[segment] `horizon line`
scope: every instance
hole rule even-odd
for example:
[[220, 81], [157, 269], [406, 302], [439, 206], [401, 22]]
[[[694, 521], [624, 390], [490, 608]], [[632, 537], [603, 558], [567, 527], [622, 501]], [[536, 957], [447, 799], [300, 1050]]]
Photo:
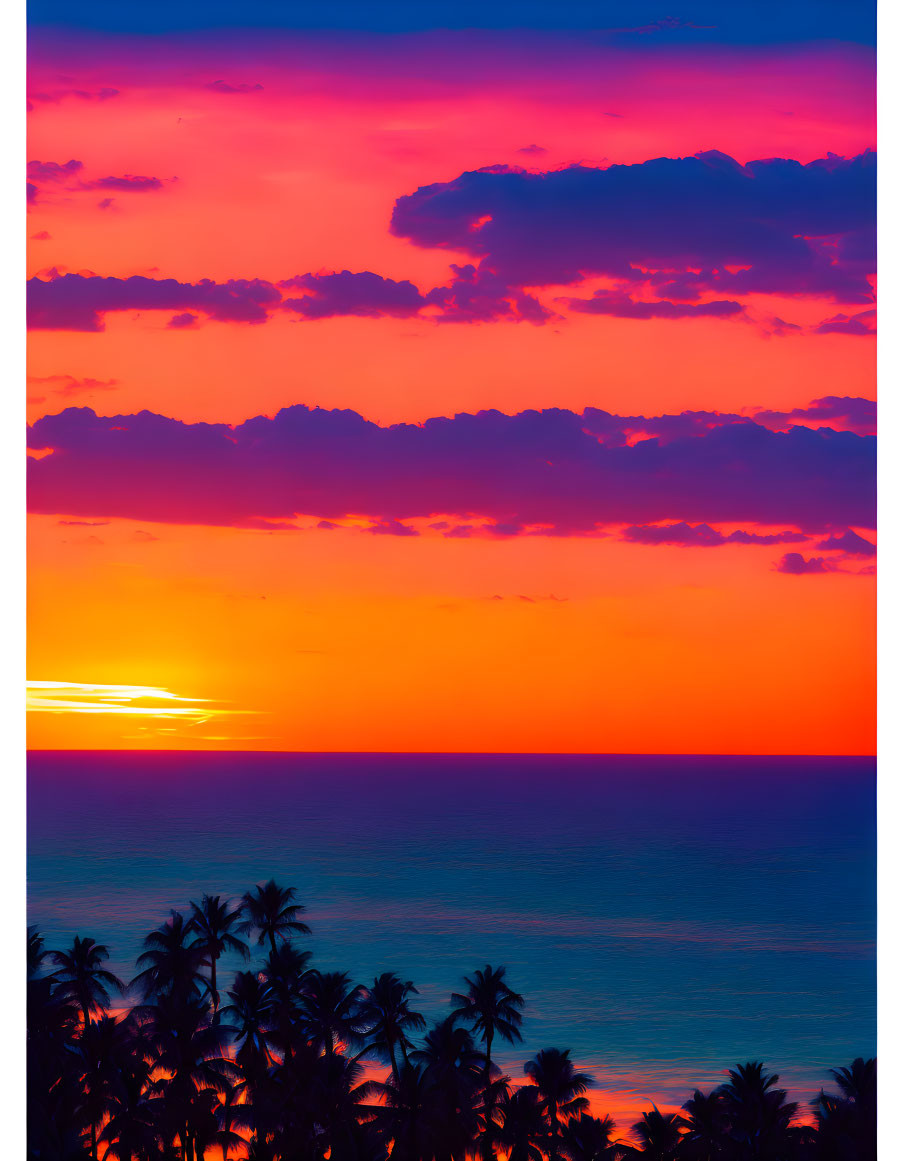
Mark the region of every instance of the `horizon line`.
[[174, 754], [283, 754], [313, 756], [332, 756], [453, 757], [457, 756], [480, 757], [609, 757], [754, 758], [813, 758], [878, 759], [878, 753], [786, 753], [774, 752], [612, 751], [561, 751], [401, 750], [301, 750], [272, 748], [266, 749], [165, 748], [65, 747], [26, 748], [26, 755], [56, 753]]

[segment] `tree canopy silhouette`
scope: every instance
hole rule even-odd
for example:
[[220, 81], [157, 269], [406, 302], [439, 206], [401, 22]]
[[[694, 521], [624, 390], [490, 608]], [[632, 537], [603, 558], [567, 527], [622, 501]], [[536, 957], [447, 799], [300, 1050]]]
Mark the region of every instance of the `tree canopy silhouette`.
[[[588, 1094], [594, 1078], [575, 1064], [567, 1048], [546, 1047], [524, 1063], [524, 1083], [503, 1074], [492, 1056], [495, 1042], [520, 1043], [526, 1002], [507, 982], [505, 967], [487, 965], [465, 978], [465, 990], [451, 994], [451, 1013], [430, 1026], [414, 1006], [418, 989], [401, 975], [385, 970], [366, 988], [345, 972], [316, 969], [293, 940], [309, 933], [295, 890], [270, 881], [246, 893], [237, 905], [219, 895], [204, 895], [146, 935], [130, 986], [108, 971], [108, 948], [78, 935], [67, 950], [47, 949], [37, 928], [27, 930], [27, 1155], [30, 1161], [324, 1161], [484, 1161], [500, 1154], [508, 1161], [622, 1161], [636, 1155], [655, 1161], [876, 1161], [876, 1061], [859, 1058], [829, 1073], [834, 1087], [812, 1098], [809, 1124], [762, 1062], [739, 1063], [712, 1092], [695, 1091], [680, 1111], [651, 1108], [620, 1138], [611, 1117], [592, 1115]], [[254, 936], [267, 955], [257, 966], [236, 971], [220, 992], [216, 965], [224, 954], [251, 955], [241, 933]]]

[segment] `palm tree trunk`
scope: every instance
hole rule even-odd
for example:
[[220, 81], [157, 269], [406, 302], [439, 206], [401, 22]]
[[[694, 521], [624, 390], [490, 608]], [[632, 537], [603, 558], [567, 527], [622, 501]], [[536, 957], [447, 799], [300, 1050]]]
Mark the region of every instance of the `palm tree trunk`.
[[550, 1161], [558, 1161], [558, 1133], [559, 1127], [557, 1102], [550, 1102], [550, 1119], [551, 1139], [549, 1157]]
[[394, 1047], [394, 1043], [390, 1038], [388, 1047], [390, 1053], [391, 1067], [393, 1077], [397, 1084], [398, 1078], [398, 1071], [396, 1057]]
[[491, 1051], [493, 1036], [493, 1030], [490, 1026], [486, 1036], [486, 1049], [484, 1075], [484, 1106], [485, 1128], [481, 1151], [484, 1161], [493, 1161], [494, 1155], [492, 1136], [492, 1117], [493, 1109], [490, 1094], [491, 1072]]
[[219, 1024], [219, 1010], [218, 1012], [219, 999], [217, 989], [217, 958], [215, 952], [211, 951], [210, 964], [210, 981], [213, 1009], [213, 1023]]

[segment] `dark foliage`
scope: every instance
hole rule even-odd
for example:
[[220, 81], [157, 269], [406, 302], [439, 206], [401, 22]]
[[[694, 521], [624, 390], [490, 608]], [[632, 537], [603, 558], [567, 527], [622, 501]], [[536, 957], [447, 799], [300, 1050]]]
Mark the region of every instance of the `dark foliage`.
[[[130, 986], [105, 969], [107, 947], [78, 936], [68, 950], [48, 950], [36, 928], [28, 931], [27, 1133], [29, 1161], [326, 1161], [495, 1161], [621, 1161], [639, 1155], [654, 1161], [873, 1161], [876, 1157], [876, 1061], [859, 1059], [831, 1073], [835, 1091], [822, 1091], [812, 1102], [812, 1125], [801, 1123], [798, 1109], [761, 1062], [738, 1065], [719, 1088], [687, 1099], [682, 1115], [651, 1109], [618, 1140], [612, 1118], [591, 1116], [586, 1094], [594, 1078], [579, 1069], [566, 1049], [544, 1048], [524, 1064], [525, 1082], [514, 1083], [492, 1060], [493, 1042], [520, 1042], [524, 999], [509, 986], [504, 967], [486, 966], [465, 979], [465, 991], [451, 995], [451, 1014], [429, 1028], [413, 1006], [418, 989], [393, 972], [383, 972], [366, 988], [344, 973], [310, 968], [310, 955], [293, 942], [309, 932], [294, 890], [271, 881], [248, 892], [239, 903], [207, 895], [148, 934]], [[267, 953], [260, 965], [217, 985], [217, 964], [222, 953], [250, 954], [239, 933], [250, 934]]]

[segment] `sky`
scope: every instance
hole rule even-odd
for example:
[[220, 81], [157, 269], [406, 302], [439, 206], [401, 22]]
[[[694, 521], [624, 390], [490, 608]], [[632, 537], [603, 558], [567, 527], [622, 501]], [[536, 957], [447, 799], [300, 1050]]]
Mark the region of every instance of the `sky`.
[[875, 125], [873, 20], [859, 4], [547, 4], [118, 5], [34, 0], [29, 35], [29, 723], [32, 748], [845, 754], [874, 752]]

